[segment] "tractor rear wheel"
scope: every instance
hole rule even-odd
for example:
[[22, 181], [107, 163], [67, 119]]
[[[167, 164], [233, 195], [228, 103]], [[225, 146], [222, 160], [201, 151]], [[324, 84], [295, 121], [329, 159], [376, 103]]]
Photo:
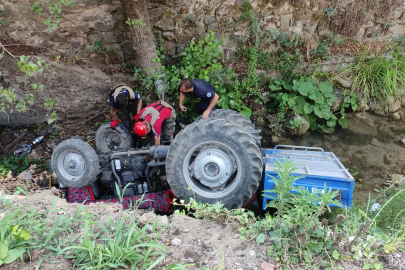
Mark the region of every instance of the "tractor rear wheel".
[[[213, 111], [212, 110], [208, 118], [211, 119], [222, 119], [226, 121], [237, 125], [243, 128], [244, 129], [252, 136], [256, 143], [259, 148], [261, 145], [261, 138], [260, 133], [256, 131], [255, 126], [248, 118], [236, 111], [228, 109], [217, 109]], [[200, 116], [194, 121], [197, 122], [204, 119]]]
[[177, 198], [184, 199], [187, 203], [190, 198], [206, 203], [213, 204], [217, 202], [223, 203], [225, 208], [232, 209], [240, 207], [249, 201], [257, 190], [262, 177], [262, 162], [260, 150], [251, 135], [237, 125], [218, 119], [209, 119], [192, 123], [179, 133], [171, 144], [166, 159], [166, 170], [167, 180]]

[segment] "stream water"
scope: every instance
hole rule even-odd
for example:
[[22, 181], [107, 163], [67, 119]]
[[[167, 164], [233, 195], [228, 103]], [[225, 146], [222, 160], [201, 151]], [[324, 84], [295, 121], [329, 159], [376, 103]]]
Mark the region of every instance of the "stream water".
[[[310, 131], [300, 137], [294, 138], [279, 138], [278, 144], [317, 147], [321, 147], [327, 152], [333, 152], [349, 170], [355, 178], [354, 202], [359, 201], [364, 201], [370, 192], [373, 197], [383, 189], [387, 182], [401, 178], [401, 174], [405, 174], [405, 146], [401, 141], [405, 136], [405, 120], [394, 121], [386, 117], [375, 116], [365, 112], [350, 114], [346, 117], [350, 125], [347, 129], [337, 128], [334, 134], [326, 134], [316, 131]], [[274, 147], [269, 130], [262, 127], [262, 148], [270, 148]]]

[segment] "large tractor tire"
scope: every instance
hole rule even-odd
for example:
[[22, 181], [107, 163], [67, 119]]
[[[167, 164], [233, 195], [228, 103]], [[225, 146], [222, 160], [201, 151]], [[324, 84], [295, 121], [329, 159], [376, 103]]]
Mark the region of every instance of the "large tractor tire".
[[262, 164], [261, 153], [252, 136], [238, 126], [223, 120], [206, 119], [206, 120], [192, 123], [179, 133], [171, 144], [166, 159], [166, 173], [168, 182], [177, 198], [184, 199], [187, 203], [191, 197], [204, 203], [213, 204], [217, 202], [223, 203], [225, 208], [232, 209], [240, 207], [248, 202], [257, 190], [262, 177]]
[[99, 162], [98, 157], [94, 149], [90, 145], [83, 141], [78, 139], [71, 139], [61, 142], [54, 150], [51, 159], [51, 166], [53, 171], [57, 176], [58, 181], [67, 187], [78, 188], [91, 185], [96, 179], [99, 169]]
[[102, 154], [103, 153], [110, 153], [113, 149], [128, 148], [133, 146], [133, 139], [131, 134], [129, 130], [125, 126], [118, 124], [114, 129], [110, 128], [110, 123], [104, 123], [97, 131], [95, 137], [95, 143], [96, 149], [100, 150]]
[[[260, 133], [256, 131], [255, 126], [248, 118], [236, 111], [228, 109], [217, 109], [213, 111], [212, 110], [208, 118], [211, 119], [222, 119], [226, 121], [237, 125], [241, 127], [246, 130], [246, 132], [250, 134], [252, 136], [256, 143], [259, 148], [261, 145], [261, 138]], [[204, 119], [200, 116], [194, 121], [197, 122]]]

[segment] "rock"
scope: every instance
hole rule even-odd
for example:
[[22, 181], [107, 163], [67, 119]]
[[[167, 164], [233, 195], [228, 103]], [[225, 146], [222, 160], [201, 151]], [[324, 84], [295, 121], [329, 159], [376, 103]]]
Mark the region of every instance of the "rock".
[[165, 31], [162, 33], [162, 37], [165, 39], [170, 41], [175, 39], [175, 36], [173, 32]]
[[333, 113], [337, 112], [339, 109], [339, 108], [343, 101], [343, 98], [342, 89], [337, 87], [334, 87], [334, 92], [337, 99], [337, 101], [332, 103], [332, 108], [331, 108]]
[[258, 126], [263, 126], [265, 124], [265, 120], [263, 116], [258, 116], [257, 118], [256, 116], [255, 124]]
[[140, 216], [139, 221], [141, 223], [145, 225], [145, 224], [150, 223], [157, 221], [158, 225], [165, 225], [165, 226], [169, 225], [169, 221], [167, 217], [168, 216], [158, 216], [152, 212], [148, 212]]
[[[296, 113], [295, 112], [292, 116], [287, 119], [286, 123], [285, 128], [290, 135], [293, 136], [300, 136], [306, 133], [308, 130], [310, 126], [309, 122], [302, 116]], [[293, 126], [290, 122], [294, 121], [295, 117], [297, 121], [295, 121], [297, 124], [298, 125], [293, 128]]]
[[384, 154], [384, 164], [388, 165], [391, 164], [391, 160], [389, 156], [386, 154]]
[[402, 118], [403, 114], [401, 111], [398, 111], [396, 112], [392, 114], [391, 113], [391, 118], [394, 120], [400, 120]]
[[22, 172], [18, 175], [18, 178], [22, 179], [26, 181], [31, 181], [33, 177], [32, 178], [32, 174], [28, 171], [30, 170], [26, 170]]
[[162, 8], [155, 8], [150, 10], [149, 11], [149, 15], [151, 19], [156, 18], [157, 18], [161, 15], [163, 11]]
[[398, 185], [402, 183], [402, 181], [403, 183], [405, 179], [405, 175], [399, 174], [392, 174], [391, 177], [391, 179], [393, 183], [394, 184]]
[[15, 201], [25, 199], [28, 197], [21, 195], [9, 195], [5, 197], [7, 200], [13, 200]]
[[266, 92], [262, 94], [263, 98], [263, 104], [266, 104], [270, 102], [269, 93], [270, 92]]
[[171, 245], [176, 246], [177, 246], [181, 245], [182, 241], [180, 239], [176, 238], [171, 241]]
[[347, 88], [348, 89], [352, 87], [353, 81], [349, 79], [340, 77], [339, 77], [335, 79], [336, 84], [341, 87], [343, 88]]
[[263, 261], [260, 266], [260, 269], [263, 270], [273, 270], [275, 269], [275, 265], [273, 264], [271, 264], [267, 262]]
[[370, 111], [371, 111], [375, 114], [380, 116], [385, 114], [385, 110], [384, 107], [386, 104], [379, 102], [373, 101], [375, 102], [370, 102], [369, 107]]
[[285, 15], [281, 15], [280, 18], [280, 29], [286, 31], [284, 30], [288, 30], [290, 26], [291, 21], [293, 17], [293, 15], [291, 14], [287, 14]]
[[203, 19], [204, 23], [204, 24], [209, 25], [215, 22], [216, 22], [216, 18], [213, 16], [208, 16]]
[[401, 107], [401, 101], [397, 100], [395, 100], [395, 98], [391, 96], [388, 100], [388, 112], [391, 113], [397, 112]]
[[279, 137], [275, 135], [273, 135], [272, 137], [271, 135], [271, 140], [273, 144], [279, 144]]
[[250, 256], [255, 256], [256, 254], [257, 253], [253, 250], [250, 250], [249, 253]]
[[51, 189], [52, 194], [56, 196], [59, 196], [60, 192], [57, 188], [53, 187]]
[[382, 147], [385, 145], [379, 141], [375, 138], [373, 138], [371, 142], [371, 144], [377, 147]]
[[156, 23], [155, 22], [155, 26], [163, 30], [174, 30], [175, 26], [172, 18], [164, 18]]

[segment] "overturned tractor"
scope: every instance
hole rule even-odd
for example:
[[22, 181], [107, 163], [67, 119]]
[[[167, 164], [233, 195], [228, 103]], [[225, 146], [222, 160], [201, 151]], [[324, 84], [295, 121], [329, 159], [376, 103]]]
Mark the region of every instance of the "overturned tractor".
[[167, 210], [174, 196], [187, 202], [191, 198], [206, 203], [222, 202], [226, 208], [231, 209], [239, 207], [247, 203], [255, 193], [262, 178], [263, 165], [260, 148], [260, 138], [259, 133], [249, 119], [233, 110], [215, 110], [207, 120], [198, 119], [179, 132], [170, 145], [166, 145], [137, 148], [133, 147], [132, 136], [129, 131], [122, 126], [118, 126], [115, 130], [111, 129], [108, 123], [100, 127], [96, 134], [96, 150], [85, 142], [77, 139], [71, 139], [61, 142], [54, 150], [51, 161], [52, 169], [56, 174], [61, 187], [68, 187], [68, 200], [74, 202], [89, 202], [101, 200], [108, 201], [124, 200], [127, 204], [136, 204], [141, 201], [141, 205], [151, 206], [163, 211]]

